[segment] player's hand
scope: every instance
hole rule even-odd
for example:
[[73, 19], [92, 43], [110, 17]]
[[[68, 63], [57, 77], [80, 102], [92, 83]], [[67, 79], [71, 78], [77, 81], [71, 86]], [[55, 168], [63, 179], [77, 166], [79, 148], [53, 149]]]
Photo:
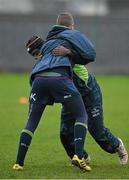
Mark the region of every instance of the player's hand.
[[56, 56], [66, 56], [71, 54], [71, 51], [63, 46], [59, 46], [54, 49], [53, 50], [53, 54]]

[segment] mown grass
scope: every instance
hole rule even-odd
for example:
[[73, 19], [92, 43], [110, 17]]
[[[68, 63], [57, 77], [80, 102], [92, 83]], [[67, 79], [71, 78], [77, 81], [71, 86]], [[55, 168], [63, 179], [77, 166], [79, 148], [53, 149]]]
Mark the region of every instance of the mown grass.
[[[26, 158], [25, 164], [24, 171], [20, 172], [16, 172], [12, 170], [12, 165], [14, 164], [16, 156], [19, 137], [20, 133], [24, 126], [27, 116], [28, 109], [28, 105], [23, 105], [19, 103], [19, 97], [23, 96], [28, 97], [30, 88], [29, 85], [28, 74], [1, 74], [0, 77], [0, 179], [128, 179], [129, 177], [129, 165], [125, 166], [119, 165], [117, 155], [111, 155], [106, 153], [102, 150], [98, 146], [88, 133], [86, 144], [85, 143], [85, 147], [91, 156], [92, 159], [91, 164], [93, 170], [89, 173], [84, 173], [77, 169], [70, 166], [70, 162], [61, 144], [59, 139], [60, 117], [60, 105], [55, 104], [53, 107], [47, 107], [36, 132], [34, 137], [29, 151]], [[101, 87], [103, 93], [105, 125], [117, 136], [121, 137], [126, 145], [127, 149], [129, 149], [129, 140], [128, 142], [129, 133], [129, 76], [97, 76], [97, 79]]]

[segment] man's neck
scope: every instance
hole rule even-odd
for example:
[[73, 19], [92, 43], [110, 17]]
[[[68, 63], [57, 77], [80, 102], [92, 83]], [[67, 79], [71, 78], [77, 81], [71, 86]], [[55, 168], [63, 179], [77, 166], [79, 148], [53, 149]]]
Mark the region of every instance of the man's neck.
[[61, 25], [55, 24], [57, 25], [52, 26], [54, 27], [58, 27], [67, 28], [69, 29], [69, 27]]

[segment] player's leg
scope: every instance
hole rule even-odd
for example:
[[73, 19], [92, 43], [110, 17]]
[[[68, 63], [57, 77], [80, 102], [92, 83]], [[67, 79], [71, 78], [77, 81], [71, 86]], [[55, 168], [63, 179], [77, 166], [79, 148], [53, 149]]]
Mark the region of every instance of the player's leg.
[[[67, 154], [70, 158], [71, 159], [72, 159], [75, 153], [74, 135], [74, 129], [75, 119], [71, 113], [72, 112], [69, 112], [63, 105], [61, 113], [61, 118], [60, 133], [60, 138], [63, 146]], [[87, 152], [84, 149], [83, 151], [83, 156], [86, 160], [87, 163], [89, 163], [89, 160]]]
[[86, 163], [84, 159], [83, 158], [83, 152], [85, 139], [87, 131], [87, 121], [88, 117], [86, 111], [85, 112], [85, 107], [83, 103], [83, 101], [80, 95], [81, 94], [76, 94], [76, 96], [71, 96], [73, 97], [66, 99], [68, 100], [64, 102], [65, 107], [71, 112], [76, 121], [75, 120], [74, 129], [74, 136], [75, 150], [75, 154], [72, 159], [72, 163], [75, 165], [80, 166], [78, 167], [84, 170], [89, 171], [92, 169], [86, 164]]
[[21, 170], [23, 169], [24, 161], [25, 157], [31, 143], [32, 138], [35, 131], [39, 123], [41, 117], [46, 105], [41, 104], [38, 100], [43, 98], [40, 98], [40, 93], [39, 93], [36, 91], [37, 87], [37, 83], [34, 83], [34, 84], [31, 91], [30, 95], [29, 108], [28, 118], [27, 123], [24, 129], [22, 130], [19, 143], [18, 151], [16, 160], [16, 164], [13, 167], [13, 169], [17, 170]]
[[118, 146], [119, 142], [117, 138], [110, 132], [110, 130], [104, 127], [103, 117], [102, 100], [102, 96], [101, 91], [97, 83], [97, 82], [93, 76], [91, 76], [89, 77], [88, 86], [90, 87], [91, 91], [84, 97], [83, 98], [88, 115], [89, 119], [88, 120], [88, 127], [89, 131], [98, 144], [105, 150], [108, 152], [112, 153], [115, 152], [115, 148]]
[[61, 115], [60, 133], [60, 139], [63, 146], [67, 154], [70, 158], [71, 160], [72, 158], [73, 157], [75, 153], [74, 142], [74, 128], [75, 120], [72, 115], [71, 112], [67, 111], [66, 110], [64, 106], [62, 106]]
[[87, 170], [91, 170], [91, 168], [87, 166], [85, 161], [81, 158], [83, 158], [83, 151], [85, 139], [87, 131], [87, 120], [88, 118], [83, 101], [81, 97], [81, 96], [71, 80], [66, 77], [65, 79], [63, 78], [62, 80], [61, 78], [57, 80], [51, 82], [52, 89], [51, 92], [52, 93], [55, 100], [55, 102], [62, 102], [62, 104], [66, 107], [68, 111], [70, 111], [75, 119], [74, 130], [74, 136], [75, 150], [75, 154], [76, 154], [74, 158], [75, 158], [74, 161], [78, 162], [78, 166], [83, 169], [89, 171]]
[[87, 118], [88, 120], [87, 114], [84, 107], [82, 100], [79, 94], [78, 94], [74, 97], [72, 97], [68, 99], [68, 100], [64, 102], [65, 107], [70, 111], [76, 120], [74, 126], [74, 134], [75, 148], [75, 152], [81, 159], [83, 156], [83, 150], [85, 138], [87, 130]]
[[29, 111], [30, 112], [31, 112], [29, 116], [27, 124], [25, 128], [25, 129], [22, 130], [20, 137], [19, 146], [17, 155], [16, 164], [20, 164], [18, 165], [22, 166], [24, 165], [24, 160], [29, 147], [31, 143], [32, 138], [35, 130], [37, 127], [43, 111], [45, 108], [45, 106], [41, 105], [35, 106], [34, 104], [32, 108], [32, 105]]
[[[88, 120], [88, 128], [90, 133], [95, 140], [100, 146], [103, 149], [107, 152], [112, 153], [116, 153], [117, 151], [120, 158], [121, 163], [123, 163], [123, 161], [126, 163], [128, 159], [128, 155], [126, 150], [122, 142], [118, 138], [113, 135], [109, 129], [104, 126], [103, 115], [102, 100], [102, 96], [100, 88], [96, 81], [94, 77], [89, 77], [91, 78], [89, 84], [88, 84], [92, 90], [91, 91], [85, 98], [86, 103], [85, 104], [87, 111], [89, 119]], [[123, 148], [123, 152], [122, 150]]]

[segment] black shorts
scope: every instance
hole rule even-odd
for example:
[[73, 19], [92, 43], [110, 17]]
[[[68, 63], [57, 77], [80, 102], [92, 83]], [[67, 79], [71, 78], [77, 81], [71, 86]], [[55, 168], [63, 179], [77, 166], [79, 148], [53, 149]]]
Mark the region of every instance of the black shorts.
[[40, 77], [36, 77], [32, 85], [32, 89], [30, 95], [30, 102], [33, 103], [39, 103], [47, 105], [51, 105], [55, 102], [60, 103], [62, 103], [66, 101], [74, 96], [80, 95], [74, 84], [73, 85], [73, 81], [67, 77], [62, 77], [64, 76], [58, 77], [54, 77], [38, 76]]

